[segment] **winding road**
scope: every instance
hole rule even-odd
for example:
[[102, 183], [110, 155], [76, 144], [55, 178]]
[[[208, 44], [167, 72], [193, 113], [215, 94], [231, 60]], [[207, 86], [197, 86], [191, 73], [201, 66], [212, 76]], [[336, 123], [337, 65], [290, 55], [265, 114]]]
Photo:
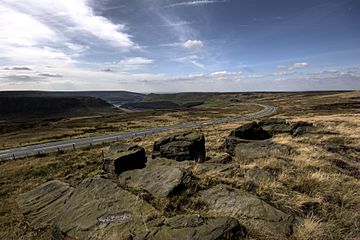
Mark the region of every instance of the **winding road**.
[[103, 143], [114, 142], [139, 136], [146, 136], [171, 130], [186, 129], [190, 129], [196, 127], [221, 124], [240, 121], [245, 121], [272, 115], [276, 110], [274, 107], [270, 106], [261, 105], [264, 109], [258, 112], [245, 115], [240, 117], [234, 118], [219, 119], [195, 122], [184, 123], [176, 125], [158, 127], [141, 130], [117, 133], [100, 136], [67, 140], [45, 143], [16, 148], [8, 149], [0, 151], [0, 163], [8, 160], [43, 154], [62, 150], [73, 149]]

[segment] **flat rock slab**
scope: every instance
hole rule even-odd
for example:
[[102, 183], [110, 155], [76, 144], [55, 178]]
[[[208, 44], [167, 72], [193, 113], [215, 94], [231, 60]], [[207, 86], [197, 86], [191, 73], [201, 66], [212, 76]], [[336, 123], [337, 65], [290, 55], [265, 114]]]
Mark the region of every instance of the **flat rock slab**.
[[119, 175], [119, 180], [129, 187], [141, 190], [145, 190], [154, 196], [158, 198], [167, 197], [173, 193], [178, 187], [184, 186], [192, 180], [191, 172], [186, 170], [178, 165], [181, 165], [176, 162], [167, 159], [157, 158], [149, 161], [144, 169], [133, 170], [125, 172]]
[[292, 225], [294, 218], [293, 216], [283, 212], [273, 207], [264, 201], [253, 195], [230, 187], [229, 186], [221, 184], [199, 193], [199, 199], [208, 205], [209, 212], [212, 213], [234, 217], [246, 220], [244, 224], [247, 229], [250, 229], [254, 232], [264, 234], [265, 239], [274, 239], [284, 237], [290, 234]]
[[29, 222], [31, 227], [37, 228], [46, 225], [55, 225], [62, 232], [72, 237], [83, 239], [95, 239], [102, 238], [110, 232], [119, 236], [127, 235], [136, 225], [136, 229], [140, 229], [145, 228], [143, 221], [147, 216], [159, 213], [149, 204], [138, 199], [138, 197], [119, 187], [110, 180], [97, 177], [93, 177], [85, 180], [75, 189], [59, 181], [51, 181], [40, 186], [18, 197], [17, 202], [21, 211], [25, 215], [25, 219]]
[[248, 162], [254, 159], [259, 159], [257, 158], [266, 159], [272, 157], [278, 157], [283, 158], [288, 156], [294, 153], [291, 147], [284, 144], [275, 143], [270, 140], [250, 141], [252, 140], [242, 140], [238, 141], [234, 149], [235, 159], [241, 162]]
[[208, 218], [195, 215], [179, 215], [172, 218], [164, 219], [158, 219], [147, 223], [150, 230], [139, 235], [134, 239], [139, 240], [204, 240], [202, 239], [211, 240], [218, 240], [222, 239], [233, 240], [243, 239], [246, 235], [246, 231], [244, 227], [239, 224], [238, 220], [230, 217], [222, 217]]

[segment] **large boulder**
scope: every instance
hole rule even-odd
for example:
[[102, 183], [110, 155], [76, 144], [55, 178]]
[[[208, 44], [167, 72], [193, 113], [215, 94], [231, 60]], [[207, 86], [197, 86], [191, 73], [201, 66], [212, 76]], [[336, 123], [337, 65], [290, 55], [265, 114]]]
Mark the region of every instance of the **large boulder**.
[[206, 159], [205, 142], [205, 138], [203, 134], [196, 133], [190, 132], [178, 134], [166, 137], [159, 140], [154, 143], [152, 157], [154, 158], [159, 157], [171, 159], [174, 159], [178, 161], [190, 160], [194, 160], [197, 162], [202, 162]]
[[264, 201], [255, 196], [237, 189], [221, 184], [199, 193], [199, 200], [203, 201], [207, 206], [210, 214], [224, 215], [234, 217], [244, 221], [242, 222], [251, 235], [256, 235], [260, 239], [282, 239], [291, 234], [292, 226], [294, 220], [293, 216], [273, 207]]
[[216, 217], [210, 218], [197, 215], [179, 215], [174, 217], [166, 219], [156, 219], [147, 223], [149, 230], [141, 234], [136, 234], [135, 240], [141, 240], [204, 240], [202, 239], [211, 240], [221, 240], [219, 239], [235, 240], [244, 239], [246, 235], [246, 230], [236, 219], [229, 217]]
[[234, 151], [235, 159], [241, 162], [248, 163], [255, 159], [266, 159], [270, 157], [287, 157], [294, 152], [291, 147], [284, 144], [275, 143], [270, 140], [255, 141], [243, 140], [237, 142], [236, 146], [234, 147]]
[[252, 122], [241, 126], [237, 128], [230, 133], [230, 136], [242, 139], [251, 140], [262, 140], [271, 138], [271, 135], [266, 131], [258, 124], [256, 122]]
[[136, 145], [120, 144], [116, 144], [111, 146], [110, 147], [109, 152], [105, 154], [103, 164], [103, 169], [106, 173], [113, 174], [119, 174], [125, 171], [144, 168], [147, 161], [144, 148]]
[[284, 133], [291, 133], [292, 129], [291, 125], [284, 119], [274, 118], [269, 118], [271, 119], [266, 119], [259, 122], [258, 124], [266, 131], [273, 135], [275, 134]]
[[47, 225], [54, 225], [63, 233], [76, 239], [108, 239], [108, 234], [115, 234], [120, 240], [135, 230], [146, 229], [144, 221], [148, 216], [155, 216], [159, 212], [149, 204], [143, 201], [139, 201], [138, 197], [120, 187], [110, 180], [99, 177], [92, 177], [84, 180], [80, 185], [75, 188], [71, 187], [65, 183], [56, 180], [48, 182], [34, 189], [19, 196], [16, 200], [22, 213], [25, 215], [25, 220], [35, 229], [43, 227]]
[[153, 159], [148, 162], [146, 168], [142, 169], [134, 170], [125, 172], [119, 175], [119, 180], [123, 183], [128, 187], [140, 190], [144, 190], [152, 195], [157, 198], [168, 197], [179, 189], [187, 185], [192, 179], [192, 175], [190, 171], [185, 170], [181, 167], [176, 164], [177, 162], [170, 161], [166, 159], [159, 158], [157, 159]]
[[235, 148], [239, 143], [257, 141], [270, 139], [271, 135], [266, 131], [261, 128], [256, 122], [252, 122], [244, 125], [232, 131], [229, 135], [225, 140], [224, 145], [223, 143], [222, 148], [225, 148], [227, 152], [228, 153], [233, 156], [235, 153]]

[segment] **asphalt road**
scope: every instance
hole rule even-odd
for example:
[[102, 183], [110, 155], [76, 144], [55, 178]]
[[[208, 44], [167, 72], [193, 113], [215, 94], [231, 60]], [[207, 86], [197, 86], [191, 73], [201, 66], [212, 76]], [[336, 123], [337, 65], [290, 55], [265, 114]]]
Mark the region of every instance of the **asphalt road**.
[[196, 127], [211, 125], [221, 124], [233, 122], [250, 120], [267, 116], [272, 114], [275, 112], [275, 108], [271, 106], [264, 106], [263, 105], [264, 109], [258, 112], [245, 115], [240, 117], [234, 118], [219, 119], [213, 120], [186, 123], [175, 125], [159, 127], [141, 130], [125, 132], [100, 136], [59, 141], [22, 147], [3, 150], [0, 151], [0, 162], [15, 159], [47, 153], [76, 148], [86, 147], [92, 145], [111, 142], [114, 142], [139, 136], [146, 136], [154, 134], [171, 130], [186, 129], [190, 129]]

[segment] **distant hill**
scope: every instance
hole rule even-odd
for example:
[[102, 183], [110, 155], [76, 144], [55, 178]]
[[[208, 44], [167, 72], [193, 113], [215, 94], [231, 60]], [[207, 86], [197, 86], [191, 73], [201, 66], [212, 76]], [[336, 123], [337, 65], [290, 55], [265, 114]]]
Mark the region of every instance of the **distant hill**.
[[0, 94], [0, 120], [39, 118], [57, 118], [62, 117], [87, 116], [101, 114], [108, 114], [115, 111], [113, 106], [104, 100], [93, 97], [81, 97], [45, 96], [31, 96], [27, 95], [23, 96], [19, 95]]
[[25, 97], [91, 97], [100, 98], [115, 106], [119, 106], [126, 103], [131, 102], [135, 102], [140, 101], [147, 95], [143, 94], [125, 91], [83, 91], [59, 92], [37, 91], [4, 91], [0, 92], [0, 96], [9, 96], [16, 97], [14, 96]]

